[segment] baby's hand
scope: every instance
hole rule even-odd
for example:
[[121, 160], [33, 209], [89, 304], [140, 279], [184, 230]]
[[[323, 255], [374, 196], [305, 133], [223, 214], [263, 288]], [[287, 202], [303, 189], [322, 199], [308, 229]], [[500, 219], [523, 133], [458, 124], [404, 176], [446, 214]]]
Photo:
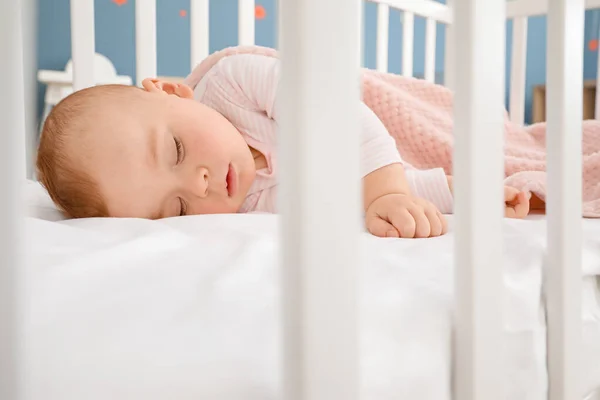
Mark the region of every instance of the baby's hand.
[[520, 219], [525, 218], [529, 214], [530, 208], [530, 204], [531, 194], [519, 190], [509, 186], [504, 186], [505, 212], [505, 217], [510, 218]]
[[369, 232], [375, 236], [384, 237], [419, 238], [435, 237], [447, 233], [447, 222], [445, 218], [433, 204], [423, 199], [409, 195], [399, 194], [389, 194], [381, 197], [371, 203], [366, 213], [366, 225]]

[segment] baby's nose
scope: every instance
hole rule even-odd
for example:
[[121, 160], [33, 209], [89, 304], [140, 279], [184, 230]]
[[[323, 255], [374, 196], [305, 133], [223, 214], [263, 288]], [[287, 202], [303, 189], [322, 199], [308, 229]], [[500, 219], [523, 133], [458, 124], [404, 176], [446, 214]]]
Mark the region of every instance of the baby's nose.
[[195, 195], [199, 197], [205, 197], [208, 195], [209, 181], [209, 177], [208, 170], [203, 167], [198, 168], [194, 177], [194, 182], [192, 182], [192, 189]]

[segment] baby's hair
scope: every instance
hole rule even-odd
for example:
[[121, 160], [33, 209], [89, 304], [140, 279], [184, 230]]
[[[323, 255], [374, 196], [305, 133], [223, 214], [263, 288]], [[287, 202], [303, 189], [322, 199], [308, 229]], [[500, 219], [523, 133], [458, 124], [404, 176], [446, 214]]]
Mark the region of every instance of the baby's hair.
[[127, 100], [143, 91], [139, 88], [133, 86], [115, 85], [101, 85], [77, 91], [63, 99], [52, 109], [44, 123], [39, 144], [36, 164], [38, 181], [45, 187], [54, 203], [67, 217], [74, 218], [108, 217], [109, 212], [105, 202], [100, 193], [97, 182], [81, 167], [77, 167], [74, 161], [74, 146], [69, 144], [77, 139], [78, 135], [90, 134], [94, 113], [104, 104], [121, 100]]

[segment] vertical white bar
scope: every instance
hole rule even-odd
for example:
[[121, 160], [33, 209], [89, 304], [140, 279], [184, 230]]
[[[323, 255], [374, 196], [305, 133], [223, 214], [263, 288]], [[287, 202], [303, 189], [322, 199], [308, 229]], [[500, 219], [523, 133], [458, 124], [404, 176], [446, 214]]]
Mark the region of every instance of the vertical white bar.
[[436, 32], [437, 22], [429, 17], [426, 21], [425, 51], [425, 80], [431, 82], [435, 82], [435, 73], [436, 51]]
[[403, 51], [402, 62], [402, 76], [412, 77], [413, 75], [414, 44], [414, 14], [407, 11], [403, 11], [402, 15], [403, 36], [403, 40], [402, 47]]
[[191, 71], [203, 60], [209, 55], [209, 43], [210, 45], [209, 36], [209, 24], [210, 20], [209, 9], [209, 0], [190, 0], [190, 22], [191, 44], [191, 55], [190, 59], [191, 63]]
[[148, 78], [153, 78], [157, 76], [157, 38], [156, 5], [156, 0], [136, 0], [135, 7], [136, 41], [136, 82], [139, 87], [143, 79]]
[[377, 70], [381, 72], [387, 72], [388, 70], [389, 35], [389, 6], [385, 4], [379, 3], [377, 5], [377, 59], [376, 64]]
[[25, 128], [23, 69], [23, 63], [20, 1], [0, 1], [0, 52], [3, 58], [0, 64], [0, 75], [4, 78], [2, 95], [0, 95], [0, 121], [2, 121], [2, 134], [0, 134], [0, 182], [4, 195], [0, 197], [0, 400], [16, 400], [22, 398], [21, 371], [20, 316], [20, 290], [19, 274], [22, 268], [20, 247], [23, 237], [21, 230], [24, 222], [21, 217], [21, 187], [24, 176], [23, 163], [24, 158]]
[[[600, 120], [600, 47], [597, 51], [597, 68], [596, 87], [595, 108], [595, 119]], [[596, 10], [596, 12], [600, 13], [600, 10]]]
[[528, 17], [518, 17], [513, 20], [513, 39], [511, 69], [510, 96], [509, 111], [511, 121], [518, 124], [523, 124], [525, 120], [525, 94], [527, 59], [527, 41]]
[[[361, 198], [359, 171], [359, 135], [357, 114], [359, 109], [359, 74], [361, 47], [359, 39], [362, 5], [360, 0], [306, 0], [280, 2], [282, 73], [280, 88], [280, 113], [282, 178], [280, 188], [279, 206], [281, 211], [283, 251], [282, 268], [284, 383], [284, 400], [310, 400], [333, 399], [357, 400], [359, 392], [356, 276], [360, 258]], [[344, 151], [339, 151], [340, 140], [345, 143]], [[335, 21], [335, 29], [331, 29], [331, 21]]]
[[548, 178], [547, 219], [548, 223], [547, 288], [546, 305], [547, 313], [549, 400], [571, 400], [581, 397], [580, 373], [579, 367], [581, 332], [581, 267], [582, 169], [583, 58], [584, 26], [584, 0], [550, 0], [548, 12], [547, 94], [547, 170]]
[[34, 159], [37, 147], [37, 139], [39, 131], [38, 127], [37, 104], [38, 95], [37, 66], [37, 35], [38, 31], [37, 18], [37, 0], [21, 0], [23, 20], [22, 19], [23, 33], [23, 63], [25, 111], [26, 115], [26, 139], [25, 143], [26, 151], [25, 157], [26, 169], [26, 176], [30, 179], [34, 177], [35, 165]]
[[[455, 87], [454, 82], [454, 78], [455, 52], [454, 46], [455, 40], [454, 35], [455, 37], [455, 30], [453, 26], [455, 21], [453, 16], [452, 23], [445, 26], [445, 48], [444, 71], [444, 86], [453, 91]], [[454, 0], [447, 0], [446, 4], [449, 8], [451, 13], [454, 15]]]
[[239, 46], [255, 45], [255, 0], [238, 0], [238, 36]]
[[73, 87], [75, 91], [90, 87], [95, 84], [94, 75], [95, 35], [94, 0], [70, 0], [72, 58], [73, 64]]
[[498, 400], [506, 398], [504, 391], [506, 371], [503, 359], [502, 332], [503, 321], [502, 222], [504, 213], [503, 190], [504, 167], [503, 148], [504, 133], [503, 129], [505, 80], [505, 0], [455, 0], [454, 26], [455, 32], [454, 50], [456, 55], [454, 69], [456, 98], [454, 106], [455, 120], [454, 134], [455, 138], [454, 169], [455, 191], [455, 288], [456, 304], [455, 319], [454, 398], [462, 400]]

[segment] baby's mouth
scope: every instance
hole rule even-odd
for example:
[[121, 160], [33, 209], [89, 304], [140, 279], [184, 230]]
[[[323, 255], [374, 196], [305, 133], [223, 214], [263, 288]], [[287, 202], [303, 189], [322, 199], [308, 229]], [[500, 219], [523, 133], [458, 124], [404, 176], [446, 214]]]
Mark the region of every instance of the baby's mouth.
[[229, 167], [226, 179], [227, 192], [229, 197], [233, 197], [235, 194], [237, 190], [237, 177], [236, 172], [232, 164], [229, 164]]

